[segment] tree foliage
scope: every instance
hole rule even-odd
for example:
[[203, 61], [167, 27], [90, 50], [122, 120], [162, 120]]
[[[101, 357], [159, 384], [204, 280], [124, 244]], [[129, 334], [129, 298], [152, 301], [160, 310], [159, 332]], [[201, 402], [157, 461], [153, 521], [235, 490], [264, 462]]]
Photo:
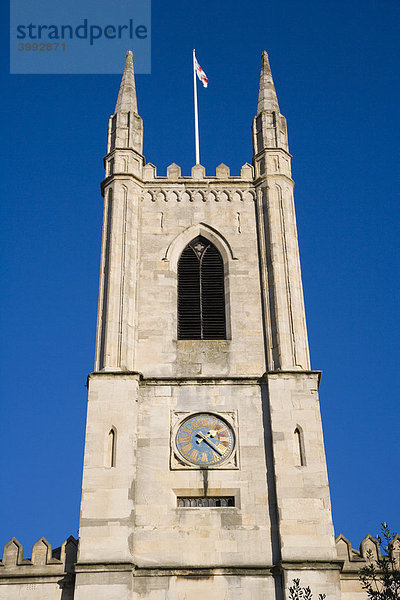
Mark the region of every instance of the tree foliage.
[[382, 555], [374, 560], [370, 549], [368, 555], [369, 563], [359, 571], [359, 577], [363, 588], [367, 593], [369, 599], [374, 600], [400, 600], [400, 566], [395, 545], [399, 538], [396, 534], [391, 533], [387, 524], [382, 522], [382, 536], [377, 535], [377, 539], [381, 548]]
[[[302, 588], [300, 585], [300, 579], [294, 579], [293, 584], [289, 589], [289, 600], [312, 600], [312, 592], [310, 587], [306, 587]], [[319, 594], [318, 600], [324, 600], [327, 596], [324, 594]]]

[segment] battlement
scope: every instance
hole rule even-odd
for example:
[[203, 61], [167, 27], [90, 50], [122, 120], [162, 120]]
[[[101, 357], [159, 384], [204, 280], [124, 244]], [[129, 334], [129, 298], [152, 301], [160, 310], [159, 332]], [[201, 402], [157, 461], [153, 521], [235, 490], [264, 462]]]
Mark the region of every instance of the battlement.
[[158, 176], [156, 170], [156, 166], [151, 163], [147, 163], [143, 169], [143, 177], [146, 182], [156, 180], [166, 182], [170, 181], [173, 182], [181, 181], [182, 182], [193, 181], [197, 183], [203, 181], [208, 181], [219, 182], [217, 180], [233, 182], [241, 181], [246, 182], [252, 182], [254, 177], [254, 170], [252, 165], [246, 163], [241, 167], [240, 176], [231, 176], [229, 167], [222, 163], [216, 167], [215, 175], [211, 176], [207, 176], [205, 172], [205, 167], [201, 165], [196, 165], [192, 167], [190, 176], [181, 176], [181, 168], [178, 164], [173, 163], [167, 167], [167, 172], [166, 176]]
[[0, 580], [6, 578], [23, 576], [24, 577], [32, 577], [53, 575], [58, 577], [70, 573], [77, 559], [77, 554], [78, 542], [74, 537], [70, 536], [59, 548], [52, 549], [51, 545], [43, 536], [33, 545], [31, 558], [23, 558], [23, 547], [16, 538], [12, 538], [4, 547], [2, 560], [0, 562]]
[[[339, 559], [344, 561], [343, 571], [352, 571], [361, 569], [366, 563], [375, 562], [382, 557], [378, 540], [369, 534], [362, 540], [358, 551], [353, 549], [350, 541], [341, 534], [336, 539], [336, 546], [338, 557]], [[400, 536], [396, 534], [394, 541], [394, 555], [397, 567], [400, 568]]]

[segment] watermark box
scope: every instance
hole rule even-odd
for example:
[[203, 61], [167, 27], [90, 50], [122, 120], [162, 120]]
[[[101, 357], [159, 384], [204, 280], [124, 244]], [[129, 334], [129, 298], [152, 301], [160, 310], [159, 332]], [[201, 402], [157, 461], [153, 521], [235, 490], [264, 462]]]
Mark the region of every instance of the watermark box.
[[136, 73], [145, 74], [151, 73], [151, 0], [114, 0], [106, 2], [102, 0], [65, 0], [59, 3], [52, 0], [10, 0], [10, 73], [15, 74], [121, 74], [121, 57], [129, 50], [133, 50]]

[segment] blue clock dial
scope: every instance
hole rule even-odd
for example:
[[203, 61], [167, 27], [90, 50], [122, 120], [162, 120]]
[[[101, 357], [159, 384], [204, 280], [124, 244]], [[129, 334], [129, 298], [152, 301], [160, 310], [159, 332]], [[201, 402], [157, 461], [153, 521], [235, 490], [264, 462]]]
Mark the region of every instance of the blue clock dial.
[[230, 425], [222, 419], [212, 414], [204, 413], [199, 413], [188, 418], [182, 422], [178, 429], [176, 436], [176, 446], [179, 453], [186, 461], [192, 464], [202, 466], [216, 465], [226, 460], [232, 453], [234, 446], [235, 440], [233, 431]]

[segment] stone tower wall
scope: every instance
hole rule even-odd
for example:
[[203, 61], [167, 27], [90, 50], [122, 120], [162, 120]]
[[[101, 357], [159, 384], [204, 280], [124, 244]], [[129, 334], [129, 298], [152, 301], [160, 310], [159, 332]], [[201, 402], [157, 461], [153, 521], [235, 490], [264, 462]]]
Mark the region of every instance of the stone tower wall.
[[[111, 188], [114, 205], [123, 197], [124, 209], [114, 214], [114, 219], [125, 218], [125, 230], [122, 221], [118, 230], [125, 239], [115, 240], [121, 249], [121, 263], [118, 275], [125, 289], [119, 308], [119, 320], [120, 336], [114, 336], [116, 343], [128, 348], [130, 360], [120, 362], [121, 367], [153, 376], [222, 375], [256, 375], [265, 372], [265, 360], [255, 206], [255, 191], [252, 182], [252, 167], [246, 164], [242, 171], [248, 178], [229, 177], [224, 166], [219, 167], [216, 178], [205, 178], [203, 168], [197, 169], [197, 177], [158, 177], [144, 183], [140, 194], [127, 192], [128, 186], [122, 176], [117, 176], [105, 191], [106, 197]], [[177, 340], [177, 262], [186, 244], [200, 234], [210, 240], [219, 249], [224, 261], [227, 322], [227, 340], [209, 341], [189, 341]], [[129, 231], [133, 221], [136, 233]], [[125, 216], [129, 213], [133, 215], [130, 220]], [[145, 176], [151, 170], [147, 166]]]

